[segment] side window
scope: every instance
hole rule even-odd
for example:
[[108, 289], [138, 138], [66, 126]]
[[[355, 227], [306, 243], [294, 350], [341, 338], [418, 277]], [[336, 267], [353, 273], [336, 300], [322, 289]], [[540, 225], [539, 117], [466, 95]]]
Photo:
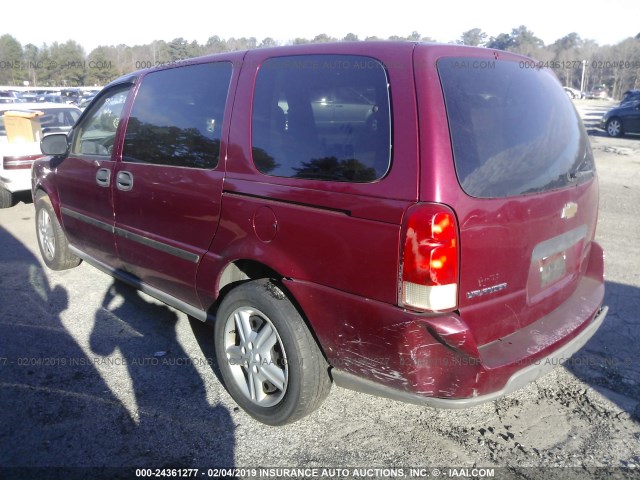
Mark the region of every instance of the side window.
[[127, 127], [123, 152], [123, 160], [127, 162], [136, 162], [196, 168], [214, 168], [218, 163], [219, 158], [222, 121], [233, 67], [230, 62], [218, 62], [180, 67], [151, 73], [144, 78], [136, 97]]
[[130, 84], [116, 89], [103, 96], [98, 103], [94, 105], [89, 113], [78, 127], [72, 144], [71, 153], [77, 155], [87, 155], [110, 156], [113, 149], [117, 127], [119, 123], [120, 115], [130, 88]]
[[257, 169], [264, 174], [283, 177], [350, 182], [372, 182], [383, 177], [389, 169], [391, 157], [391, 118], [387, 75], [383, 65], [377, 60], [367, 57], [347, 55], [305, 55], [299, 56], [271, 58], [263, 64], [257, 75], [252, 116], [252, 145], [253, 159]]

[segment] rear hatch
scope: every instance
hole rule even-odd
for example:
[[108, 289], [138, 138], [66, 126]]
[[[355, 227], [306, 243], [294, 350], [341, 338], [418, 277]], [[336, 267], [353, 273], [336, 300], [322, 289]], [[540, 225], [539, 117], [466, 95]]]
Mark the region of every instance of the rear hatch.
[[[434, 112], [443, 107], [447, 120], [447, 141], [433, 151], [423, 150], [423, 171], [421, 200], [442, 202], [454, 208], [459, 231], [459, 278], [457, 311], [471, 329], [477, 343], [483, 345], [508, 335], [544, 317], [572, 298], [588, 269], [589, 254], [597, 220], [598, 190], [592, 153], [586, 132], [572, 104], [554, 75], [549, 70], [536, 68], [532, 61], [500, 52], [459, 49], [456, 53], [425, 60], [426, 71], [419, 74], [420, 64], [416, 62], [418, 83], [426, 86], [428, 66], [437, 65], [432, 80], [438, 83], [439, 92], [426, 92], [420, 100], [421, 118], [432, 125]], [[426, 130], [421, 124], [421, 141], [439, 134], [441, 126]], [[433, 166], [453, 155], [453, 165]], [[425, 112], [425, 102], [430, 102], [431, 112]]]

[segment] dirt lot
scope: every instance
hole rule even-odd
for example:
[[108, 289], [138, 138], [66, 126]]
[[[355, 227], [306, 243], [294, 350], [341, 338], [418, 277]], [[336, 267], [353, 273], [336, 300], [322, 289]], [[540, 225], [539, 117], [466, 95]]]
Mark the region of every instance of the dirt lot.
[[[211, 329], [83, 264], [77, 269], [58, 273], [43, 269], [35, 243], [33, 205], [22, 203], [0, 214], [0, 478], [135, 478], [135, 468], [199, 468], [198, 477], [208, 479], [214, 467], [306, 467], [302, 474], [312, 477], [314, 468], [359, 467], [366, 477], [389, 477], [395, 473], [374, 468], [426, 467], [420, 471], [401, 470], [407, 476], [483, 476], [482, 467], [494, 469], [495, 478], [606, 478], [610, 474], [626, 478], [640, 478], [640, 195], [640, 138], [611, 139], [591, 128], [608, 105], [592, 101], [576, 102], [590, 131], [600, 177], [601, 208], [598, 238], [607, 252], [607, 292], [605, 301], [610, 307], [608, 319], [593, 339], [573, 359], [527, 388], [498, 401], [463, 411], [447, 411], [409, 405], [335, 388], [318, 412], [293, 425], [273, 429], [258, 423], [238, 409], [222, 387], [208, 359], [213, 359]], [[30, 471], [23, 467], [74, 467], [64, 473], [49, 469]], [[338, 476], [353, 477], [359, 472], [352, 469]], [[261, 476], [274, 478], [279, 471], [267, 471]]]

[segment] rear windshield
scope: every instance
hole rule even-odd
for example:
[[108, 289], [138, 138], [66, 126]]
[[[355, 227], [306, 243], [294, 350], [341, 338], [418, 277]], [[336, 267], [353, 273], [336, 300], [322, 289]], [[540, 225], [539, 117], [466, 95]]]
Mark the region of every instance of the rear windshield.
[[460, 184], [466, 193], [475, 197], [488, 198], [507, 197], [561, 188], [593, 174], [594, 163], [586, 132], [571, 102], [552, 73], [544, 69], [529, 68], [528, 62], [495, 61], [489, 62], [471, 58], [441, 58], [437, 64], [445, 99], [456, 170]]

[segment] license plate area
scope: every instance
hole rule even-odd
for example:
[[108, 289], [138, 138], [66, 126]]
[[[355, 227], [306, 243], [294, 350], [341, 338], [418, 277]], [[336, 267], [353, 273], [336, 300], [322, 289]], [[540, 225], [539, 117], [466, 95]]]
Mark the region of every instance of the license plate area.
[[579, 279], [581, 259], [586, 246], [587, 228], [585, 224], [574, 229], [543, 241], [533, 247], [529, 267], [526, 290], [527, 294], [527, 304], [532, 305], [547, 301], [551, 297], [555, 295], [558, 302], [563, 299], [559, 292], [564, 291], [565, 296], [572, 294], [571, 286]]
[[539, 261], [540, 283], [540, 288], [543, 289], [563, 278], [567, 272], [567, 256], [565, 252], [561, 252], [541, 259]]

